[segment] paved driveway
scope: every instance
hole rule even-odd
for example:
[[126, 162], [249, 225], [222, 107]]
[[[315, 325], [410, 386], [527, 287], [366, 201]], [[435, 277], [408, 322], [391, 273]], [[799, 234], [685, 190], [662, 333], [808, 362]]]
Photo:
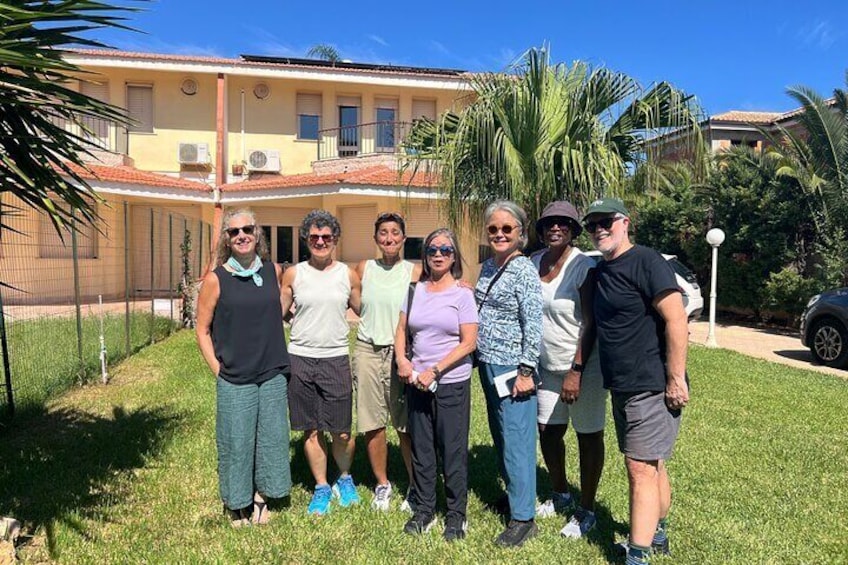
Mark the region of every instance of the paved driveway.
[[[814, 364], [809, 350], [802, 345], [797, 331], [790, 331], [759, 328], [717, 323], [715, 337], [719, 347], [736, 351], [751, 356], [795, 367], [839, 376], [848, 379], [848, 370], [832, 368]], [[708, 321], [690, 322], [690, 343], [705, 345], [708, 330]]]

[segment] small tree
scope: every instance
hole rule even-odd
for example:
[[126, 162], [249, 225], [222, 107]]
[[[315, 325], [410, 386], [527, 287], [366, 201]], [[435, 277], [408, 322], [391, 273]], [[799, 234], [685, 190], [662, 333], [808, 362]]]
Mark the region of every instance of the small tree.
[[192, 246], [191, 237], [191, 232], [185, 228], [183, 241], [180, 247], [182, 268], [180, 282], [178, 286], [178, 292], [182, 302], [181, 309], [181, 325], [185, 328], [194, 328], [195, 324], [195, 296], [194, 285], [192, 279], [190, 254]]

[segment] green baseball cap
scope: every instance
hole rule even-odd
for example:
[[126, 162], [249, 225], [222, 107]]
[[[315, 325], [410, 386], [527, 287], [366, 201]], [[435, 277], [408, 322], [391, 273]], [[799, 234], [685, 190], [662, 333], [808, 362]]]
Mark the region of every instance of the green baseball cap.
[[604, 214], [617, 213], [629, 217], [629, 213], [622, 200], [615, 198], [602, 198], [594, 201], [589, 205], [583, 217], [584, 223], [588, 217], [593, 214]]

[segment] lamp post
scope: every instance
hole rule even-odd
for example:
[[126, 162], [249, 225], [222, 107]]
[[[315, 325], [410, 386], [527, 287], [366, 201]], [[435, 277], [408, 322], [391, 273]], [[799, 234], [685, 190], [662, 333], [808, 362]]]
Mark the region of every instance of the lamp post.
[[720, 228], [713, 228], [708, 231], [706, 235], [706, 241], [712, 248], [712, 261], [711, 272], [710, 295], [709, 328], [705, 346], [711, 347], [718, 347], [715, 336], [715, 323], [716, 303], [717, 293], [716, 289], [717, 279], [717, 269], [718, 247], [725, 241], [725, 234]]

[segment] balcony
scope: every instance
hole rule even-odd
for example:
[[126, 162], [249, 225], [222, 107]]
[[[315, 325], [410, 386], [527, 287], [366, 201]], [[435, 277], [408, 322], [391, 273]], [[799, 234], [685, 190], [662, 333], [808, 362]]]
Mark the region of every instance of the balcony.
[[56, 121], [56, 125], [60, 125], [66, 130], [91, 142], [90, 151], [92, 155], [83, 155], [85, 161], [111, 166], [132, 164], [128, 156], [129, 137], [127, 128], [107, 120], [85, 117], [81, 121], [84, 126], [64, 120]]
[[386, 121], [359, 124], [350, 126], [323, 129], [318, 131], [318, 148], [317, 161], [376, 155], [394, 156], [402, 150], [401, 144], [411, 127], [411, 123]]

